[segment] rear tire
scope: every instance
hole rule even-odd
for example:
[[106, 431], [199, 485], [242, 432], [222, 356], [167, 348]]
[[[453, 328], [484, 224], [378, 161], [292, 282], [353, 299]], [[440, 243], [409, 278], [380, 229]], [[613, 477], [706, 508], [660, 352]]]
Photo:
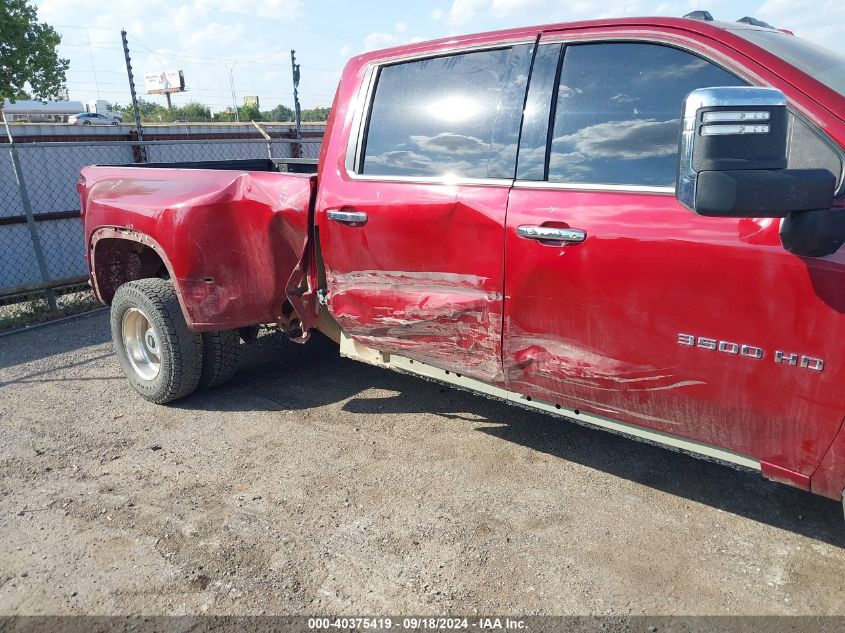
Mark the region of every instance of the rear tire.
[[163, 404], [190, 395], [199, 384], [202, 372], [202, 339], [200, 334], [189, 329], [183, 315], [175, 289], [170, 281], [157, 278], [149, 278], [129, 282], [120, 286], [115, 294], [111, 308], [111, 331], [117, 357], [124, 374], [133, 388], [146, 399], [157, 404]]
[[232, 378], [237, 371], [240, 354], [240, 336], [237, 330], [206, 332], [202, 333], [202, 373], [199, 383], [198, 389], [202, 390], [211, 389], [223, 384]]

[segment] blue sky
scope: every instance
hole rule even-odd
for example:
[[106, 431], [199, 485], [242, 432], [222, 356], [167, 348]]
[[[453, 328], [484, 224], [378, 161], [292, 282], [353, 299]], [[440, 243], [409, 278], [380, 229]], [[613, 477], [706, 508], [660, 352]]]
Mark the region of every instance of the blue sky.
[[[329, 106], [345, 59], [360, 52], [413, 41], [517, 26], [600, 17], [640, 15], [680, 15], [700, 7], [709, 10], [717, 19], [734, 20], [749, 14], [841, 52], [845, 19], [845, 0], [690, 0], [666, 2], [643, 0], [429, 0], [413, 2], [365, 0], [334, 2], [323, 0], [89, 0], [83, 3], [66, 0], [36, 0], [40, 19], [54, 25], [64, 38], [59, 52], [72, 62], [67, 76], [70, 99], [86, 102], [98, 98], [125, 104], [129, 99], [120, 39], [121, 26], [127, 29], [136, 77], [145, 73], [171, 69], [184, 69], [188, 93], [173, 96], [174, 105], [196, 99], [220, 111], [232, 103], [229, 76], [231, 67], [239, 105], [245, 95], [259, 95], [262, 109], [269, 109], [279, 103], [291, 105], [290, 48], [294, 48], [302, 68], [301, 99], [303, 107]], [[163, 97], [143, 97], [163, 102]]]

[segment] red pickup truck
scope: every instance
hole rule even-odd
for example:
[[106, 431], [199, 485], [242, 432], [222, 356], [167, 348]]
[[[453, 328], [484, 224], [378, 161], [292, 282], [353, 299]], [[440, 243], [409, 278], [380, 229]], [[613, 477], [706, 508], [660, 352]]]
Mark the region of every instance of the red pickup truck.
[[431, 379], [697, 455], [760, 471], [766, 477], [840, 500], [845, 486], [845, 210], [845, 59], [794, 36], [747, 19], [735, 24], [687, 18], [630, 18], [523, 28], [420, 43], [355, 56], [346, 66], [336, 94], [316, 174], [289, 173], [275, 161], [87, 167], [79, 184], [91, 282], [100, 301], [111, 305], [115, 352], [130, 383], [147, 399], [161, 404], [222, 382], [234, 373], [241, 339], [250, 339], [259, 324], [275, 324], [301, 342], [316, 328], [338, 342], [341, 355]]

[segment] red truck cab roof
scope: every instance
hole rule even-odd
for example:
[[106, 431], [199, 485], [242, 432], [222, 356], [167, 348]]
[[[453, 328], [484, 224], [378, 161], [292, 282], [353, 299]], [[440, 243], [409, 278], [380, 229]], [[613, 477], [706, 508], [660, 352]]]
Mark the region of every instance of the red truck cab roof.
[[[645, 16], [544, 24], [456, 36], [388, 48], [362, 54], [350, 60], [350, 65], [358, 68], [375, 61], [383, 62], [393, 57], [405, 57], [462, 48], [530, 39], [542, 34], [564, 33], [576, 36], [581, 32], [592, 37], [598, 33], [610, 35], [616, 30], [630, 34], [631, 30], [641, 31], [643, 35], [653, 32], [672, 32], [695, 40], [716, 42], [730, 50], [730, 54], [738, 60], [749, 59], [772, 71], [840, 120], [845, 122], [845, 96], [825, 83], [754, 42], [743, 34], [753, 31], [781, 34], [785, 37], [793, 37], [789, 31], [758, 26], [743, 22], [710, 21], [688, 18]], [[824, 128], [824, 123], [812, 118]], [[766, 79], [762, 77], [760, 83], [764, 84]], [[844, 145], [845, 139], [837, 139]]]

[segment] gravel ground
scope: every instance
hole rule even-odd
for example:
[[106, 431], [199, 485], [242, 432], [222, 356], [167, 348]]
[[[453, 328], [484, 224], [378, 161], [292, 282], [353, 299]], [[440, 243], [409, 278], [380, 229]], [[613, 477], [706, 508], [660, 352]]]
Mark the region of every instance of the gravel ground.
[[138, 398], [122, 377], [109, 343], [107, 314], [101, 313], [0, 339], [0, 614], [261, 614], [265, 613], [428, 614], [844, 614], [845, 529], [839, 504], [744, 473], [337, 357], [334, 345], [320, 337], [301, 347], [271, 335], [248, 347], [240, 374], [228, 386], [162, 408]]

